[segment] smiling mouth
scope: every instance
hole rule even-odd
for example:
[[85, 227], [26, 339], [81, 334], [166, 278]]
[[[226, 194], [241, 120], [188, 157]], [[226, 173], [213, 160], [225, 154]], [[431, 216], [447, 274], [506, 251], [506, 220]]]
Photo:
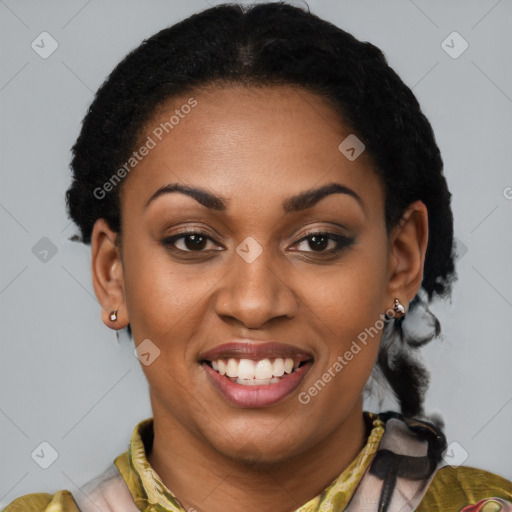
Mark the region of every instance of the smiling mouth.
[[298, 359], [279, 357], [273, 358], [265, 358], [257, 360], [242, 358], [220, 358], [213, 360], [205, 360], [201, 362], [207, 365], [214, 371], [220, 375], [225, 377], [234, 383], [246, 386], [261, 386], [277, 384], [288, 375], [295, 373], [300, 368], [313, 360], [311, 359]]

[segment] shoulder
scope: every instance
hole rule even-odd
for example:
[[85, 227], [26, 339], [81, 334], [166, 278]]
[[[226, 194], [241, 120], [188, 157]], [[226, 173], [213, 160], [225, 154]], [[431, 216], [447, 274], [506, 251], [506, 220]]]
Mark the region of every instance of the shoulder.
[[477, 512], [483, 509], [486, 501], [495, 501], [493, 510], [507, 512], [512, 512], [512, 482], [495, 474], [482, 470], [464, 466], [455, 467], [445, 466], [437, 470], [421, 502], [416, 509], [419, 512], [423, 512], [441, 509], [445, 511]]
[[[68, 490], [61, 490], [54, 494], [40, 493], [29, 494], [17, 498], [0, 512], [135, 512], [139, 512], [135, 503], [129, 487], [120, 473], [116, 465], [112, 464], [100, 475], [80, 487], [81, 492], [74, 496]], [[128, 463], [126, 453], [117, 457], [116, 462], [122, 468]]]
[[98, 477], [83, 486], [80, 493], [75, 498], [68, 490], [61, 490], [54, 494], [40, 493], [29, 494], [19, 497], [0, 512], [128, 512], [138, 512], [138, 509], [126, 484], [120, 474], [106, 479]]
[[68, 490], [61, 490], [54, 494], [40, 493], [27, 494], [16, 499], [9, 504], [1, 512], [80, 512], [72, 495]]

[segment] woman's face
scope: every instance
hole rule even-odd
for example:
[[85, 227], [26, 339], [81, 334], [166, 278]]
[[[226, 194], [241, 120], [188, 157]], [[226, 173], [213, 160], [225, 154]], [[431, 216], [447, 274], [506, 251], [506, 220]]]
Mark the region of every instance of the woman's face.
[[[152, 147], [125, 179], [122, 196], [122, 292], [121, 317], [131, 324], [135, 345], [143, 344], [142, 367], [149, 383], [154, 416], [224, 455], [274, 461], [305, 452], [335, 432], [353, 416], [361, 414], [361, 394], [377, 356], [384, 314], [403, 290], [394, 273], [398, 264], [385, 229], [383, 188], [365, 152], [352, 161], [337, 148], [351, 133], [322, 99], [306, 91], [288, 87], [247, 88], [232, 85], [175, 99], [151, 120], [141, 141]], [[226, 363], [228, 373], [244, 378], [240, 385], [221, 373]], [[180, 121], [164, 125], [176, 111]], [[175, 187], [203, 191], [186, 194]], [[290, 358], [297, 370], [288, 374], [290, 362]]]

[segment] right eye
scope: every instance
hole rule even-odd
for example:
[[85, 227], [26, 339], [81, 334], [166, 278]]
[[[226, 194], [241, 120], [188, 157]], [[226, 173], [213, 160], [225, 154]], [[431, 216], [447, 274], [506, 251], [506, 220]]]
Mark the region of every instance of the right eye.
[[172, 249], [172, 250], [184, 252], [205, 252], [209, 250], [220, 250], [212, 248], [205, 250], [209, 242], [213, 244], [216, 242], [212, 238], [205, 233], [201, 232], [187, 231], [167, 237], [162, 240], [163, 245]]

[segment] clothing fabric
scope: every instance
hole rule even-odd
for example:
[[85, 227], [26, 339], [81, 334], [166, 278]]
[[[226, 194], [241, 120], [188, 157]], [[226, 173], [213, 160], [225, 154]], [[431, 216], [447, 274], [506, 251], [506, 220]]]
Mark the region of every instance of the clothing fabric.
[[[378, 512], [383, 510], [404, 512], [416, 510], [420, 512], [446, 511], [463, 512], [512, 512], [512, 483], [492, 473], [467, 467], [442, 466], [437, 463], [432, 467], [432, 455], [442, 444], [436, 444], [441, 438], [430, 424], [404, 418], [392, 413], [381, 415], [363, 413], [370, 430], [366, 444], [348, 467], [319, 494], [300, 507], [294, 512]], [[167, 488], [147, 460], [153, 441], [153, 417], [140, 422], [134, 429], [128, 451], [118, 456], [107, 471], [89, 483], [73, 496], [68, 490], [61, 490], [54, 494], [40, 493], [26, 495], [16, 499], [2, 512], [187, 512], [173, 492]]]

